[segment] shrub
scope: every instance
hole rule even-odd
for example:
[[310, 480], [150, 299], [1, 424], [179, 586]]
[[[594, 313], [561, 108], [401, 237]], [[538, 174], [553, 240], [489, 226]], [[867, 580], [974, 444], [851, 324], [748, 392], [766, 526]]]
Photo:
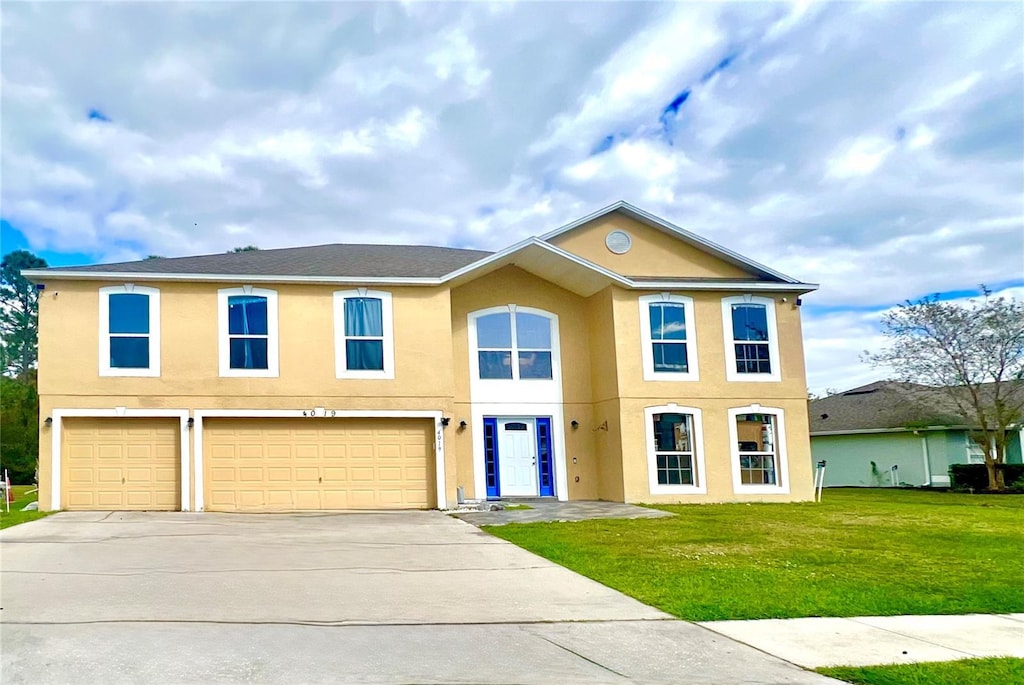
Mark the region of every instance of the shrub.
[[[951, 488], [956, 489], [968, 489], [976, 491], [985, 491], [988, 487], [988, 475], [986, 465], [982, 464], [952, 464], [949, 469], [949, 473], [951, 480]], [[1024, 484], [1024, 464], [1000, 464], [995, 467], [1003, 472], [1003, 481], [1010, 489], [1015, 489]]]

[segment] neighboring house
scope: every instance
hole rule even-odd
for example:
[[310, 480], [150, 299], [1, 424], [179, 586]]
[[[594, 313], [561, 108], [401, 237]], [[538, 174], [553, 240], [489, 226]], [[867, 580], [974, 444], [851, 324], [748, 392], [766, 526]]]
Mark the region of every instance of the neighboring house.
[[[905, 383], [880, 381], [810, 402], [811, 443], [814, 460], [826, 460], [824, 486], [882, 486], [901, 485], [946, 487], [950, 485], [948, 471], [951, 464], [984, 463], [984, 452], [970, 437], [971, 422], [960, 415], [948, 399], [921, 386]], [[1006, 463], [1021, 463], [1021, 447], [1024, 431], [1017, 431], [1010, 436], [1006, 457]]]
[[40, 502], [43, 509], [165, 509], [233, 511], [452, 507], [461, 494], [467, 499], [522, 497], [638, 502], [785, 501], [810, 499], [813, 486], [798, 296], [815, 289], [631, 206], [619, 203], [540, 237], [529, 238], [495, 254], [434, 246], [330, 245], [31, 271], [26, 274], [40, 285]]

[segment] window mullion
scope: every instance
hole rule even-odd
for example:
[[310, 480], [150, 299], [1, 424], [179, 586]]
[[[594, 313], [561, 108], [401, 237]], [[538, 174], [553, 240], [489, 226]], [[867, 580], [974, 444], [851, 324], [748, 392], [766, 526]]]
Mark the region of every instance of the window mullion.
[[519, 358], [519, 354], [517, 334], [517, 325], [515, 313], [510, 312], [511, 350], [511, 360], [513, 376], [512, 380], [520, 380]]

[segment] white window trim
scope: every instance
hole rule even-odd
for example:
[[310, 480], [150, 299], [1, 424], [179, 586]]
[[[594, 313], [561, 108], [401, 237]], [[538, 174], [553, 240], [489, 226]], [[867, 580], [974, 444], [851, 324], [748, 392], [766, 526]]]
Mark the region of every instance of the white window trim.
[[[335, 355], [336, 371], [336, 379], [395, 379], [394, 358], [394, 334], [392, 293], [360, 288], [334, 292]], [[382, 304], [383, 370], [347, 370], [347, 359], [344, 303], [346, 299], [362, 297], [380, 299]]]
[[[667, 293], [653, 294], [639, 297], [640, 324], [642, 347], [643, 377], [645, 381], [699, 381], [697, 359], [697, 350], [693, 298]], [[685, 342], [687, 358], [688, 371], [683, 373], [655, 371], [654, 367], [652, 334], [650, 324], [649, 305], [660, 303], [681, 304], [684, 308], [686, 331], [686, 338]]]
[[[220, 377], [279, 377], [279, 358], [278, 341], [279, 337], [278, 294], [276, 290], [243, 286], [239, 288], [218, 289], [218, 311], [219, 373]], [[242, 295], [249, 295], [267, 298], [268, 337], [268, 369], [234, 369], [230, 367], [230, 345], [228, 311], [228, 297]]]
[[[475, 311], [468, 315], [468, 332], [469, 338], [471, 382], [490, 385], [516, 383], [535, 385], [560, 381], [560, 342], [558, 336], [558, 316], [552, 312], [530, 307], [511, 304]], [[511, 354], [512, 378], [481, 378], [479, 367], [479, 351], [477, 332], [477, 320], [483, 317], [500, 313], [508, 314], [511, 318], [511, 345], [509, 349]], [[517, 333], [515, 319], [516, 313], [525, 313], [540, 316], [549, 320], [551, 335], [551, 350], [541, 350], [537, 348], [518, 348], [516, 337]], [[520, 378], [518, 353], [522, 352], [550, 351], [552, 358], [552, 378]], [[484, 351], [499, 348], [484, 348]]]
[[[775, 300], [771, 298], [748, 295], [725, 297], [722, 301], [723, 325], [723, 335], [725, 346], [726, 368], [726, 381], [759, 382], [777, 382], [781, 380], [781, 364], [778, 343], [778, 335], [775, 311]], [[732, 309], [733, 304], [760, 304], [765, 306], [768, 329], [768, 338], [769, 356], [772, 372], [768, 374], [760, 373], [738, 373], [736, 367], [735, 342], [732, 337]]]
[[[99, 292], [99, 375], [114, 377], [160, 377], [160, 292], [158, 288], [142, 286], [127, 283], [122, 285], [100, 287]], [[117, 294], [140, 294], [149, 296], [149, 368], [119, 368], [110, 366], [109, 296]]]
[[[752, 404], [744, 407], [730, 408], [728, 412], [730, 447], [734, 494], [788, 494], [790, 490], [786, 448], [787, 444], [783, 409]], [[775, 416], [777, 432], [775, 437], [776, 449], [776, 485], [754, 485], [742, 483], [740, 464], [740, 455], [736, 422], [738, 416], [744, 414], [769, 414]]]
[[[644, 409], [650, 494], [682, 495], [707, 494], [707, 479], [703, 446], [702, 413], [699, 408], [671, 404], [648, 407]], [[675, 413], [692, 415], [693, 433], [693, 461], [695, 485], [665, 485], [658, 483], [657, 472], [656, 446], [653, 426], [654, 414]]]

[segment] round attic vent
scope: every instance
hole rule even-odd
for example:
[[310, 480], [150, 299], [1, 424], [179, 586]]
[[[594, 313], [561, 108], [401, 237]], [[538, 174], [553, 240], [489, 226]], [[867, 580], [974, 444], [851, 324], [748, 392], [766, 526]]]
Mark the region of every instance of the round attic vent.
[[625, 232], [621, 230], [613, 230], [606, 236], [606, 247], [612, 252], [616, 254], [624, 254], [630, 250], [632, 243], [630, 236]]

